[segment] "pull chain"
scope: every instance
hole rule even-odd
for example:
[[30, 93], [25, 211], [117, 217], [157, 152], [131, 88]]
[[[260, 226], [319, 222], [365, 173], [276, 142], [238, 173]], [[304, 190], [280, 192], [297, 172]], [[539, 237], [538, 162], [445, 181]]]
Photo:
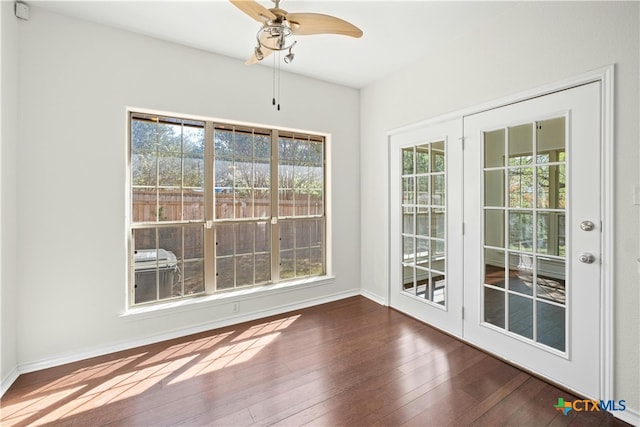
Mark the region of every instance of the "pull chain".
[[276, 78], [275, 73], [276, 75], [276, 57], [274, 54], [273, 59], [272, 78], [272, 105], [275, 106], [276, 104], [275, 90]]
[[280, 81], [281, 75], [281, 71], [280, 52], [278, 52], [278, 99], [277, 110], [280, 111], [280, 97], [281, 79]]
[[[276, 107], [279, 112], [280, 110], [280, 98], [281, 76], [281, 66], [280, 62], [281, 56], [280, 52], [277, 52], [277, 54], [274, 54], [273, 57], [272, 82], [272, 105]], [[277, 96], [275, 95], [277, 91]]]

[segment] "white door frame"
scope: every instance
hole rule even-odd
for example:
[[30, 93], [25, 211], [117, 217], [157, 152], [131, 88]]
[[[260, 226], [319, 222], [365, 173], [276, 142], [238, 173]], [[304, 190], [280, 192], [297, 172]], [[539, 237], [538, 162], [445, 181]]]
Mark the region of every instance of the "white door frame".
[[[601, 82], [601, 186], [602, 190], [601, 201], [602, 234], [601, 297], [600, 315], [602, 320], [600, 328], [600, 355], [601, 365], [599, 374], [600, 378], [600, 398], [604, 400], [614, 399], [614, 316], [614, 292], [613, 285], [615, 277], [614, 266], [615, 255], [613, 238], [615, 229], [613, 208], [614, 204], [614, 66], [613, 64], [557, 82], [484, 103], [396, 129], [387, 132], [388, 147], [391, 151], [391, 136], [404, 133], [439, 122], [459, 118], [549, 94], [593, 82]], [[391, 287], [394, 282], [390, 274], [392, 260], [390, 255], [388, 269], [389, 273], [386, 300], [386, 305], [390, 304]], [[388, 202], [388, 221], [391, 216], [391, 209], [395, 208]], [[395, 236], [390, 236], [391, 224], [388, 222], [388, 241]], [[387, 164], [387, 175], [390, 179], [391, 164]], [[391, 200], [388, 187], [387, 200]]]

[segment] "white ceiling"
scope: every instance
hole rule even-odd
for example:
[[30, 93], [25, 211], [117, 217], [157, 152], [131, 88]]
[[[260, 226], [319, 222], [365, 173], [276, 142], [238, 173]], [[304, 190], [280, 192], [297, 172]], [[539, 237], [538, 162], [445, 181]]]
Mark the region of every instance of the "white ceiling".
[[[510, 11], [515, 3], [499, 2], [415, 1], [373, 1], [369, 0], [339, 1], [283, 0], [280, 6], [289, 12], [313, 12], [337, 16], [354, 24], [363, 30], [364, 36], [359, 39], [335, 35], [297, 36], [298, 43], [294, 50], [296, 57], [291, 64], [282, 64], [283, 70], [356, 88], [361, 88], [407, 65], [425, 57], [441, 48], [450, 40], [478, 27], [489, 25], [495, 16]], [[235, 58], [244, 62], [252, 53], [260, 24], [247, 16], [226, 0], [194, 1], [33, 1], [26, 0], [30, 5], [42, 7], [60, 13]], [[275, 5], [269, 0], [258, 0], [262, 5], [269, 8]], [[274, 61], [268, 60], [262, 66], [271, 66]], [[438, 66], [436, 57], [433, 66]]]

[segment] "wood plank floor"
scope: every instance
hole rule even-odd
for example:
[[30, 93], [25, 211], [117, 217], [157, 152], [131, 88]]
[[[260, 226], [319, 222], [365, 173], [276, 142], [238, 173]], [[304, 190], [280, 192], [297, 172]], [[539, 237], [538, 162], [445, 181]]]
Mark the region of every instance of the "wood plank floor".
[[311, 308], [27, 374], [21, 375], [0, 401], [2, 425], [154, 426], [159, 425], [202, 426], [430, 426], [469, 425], [473, 426], [528, 425], [627, 426], [606, 412], [570, 412], [565, 416], [554, 408], [559, 396], [570, 402], [574, 396], [409, 317], [361, 297], [354, 297]]

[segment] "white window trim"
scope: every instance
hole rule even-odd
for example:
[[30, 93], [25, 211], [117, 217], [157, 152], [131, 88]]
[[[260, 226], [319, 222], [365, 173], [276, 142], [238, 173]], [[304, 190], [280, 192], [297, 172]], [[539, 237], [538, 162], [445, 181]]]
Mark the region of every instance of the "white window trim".
[[235, 291], [223, 292], [215, 294], [202, 295], [148, 305], [129, 307], [120, 314], [121, 318], [130, 321], [134, 321], [160, 317], [173, 314], [201, 310], [242, 301], [251, 298], [261, 298], [281, 294], [293, 292], [302, 288], [309, 288], [319, 286], [329, 285], [335, 282], [335, 276], [325, 275], [305, 278], [260, 286], [244, 288]]

